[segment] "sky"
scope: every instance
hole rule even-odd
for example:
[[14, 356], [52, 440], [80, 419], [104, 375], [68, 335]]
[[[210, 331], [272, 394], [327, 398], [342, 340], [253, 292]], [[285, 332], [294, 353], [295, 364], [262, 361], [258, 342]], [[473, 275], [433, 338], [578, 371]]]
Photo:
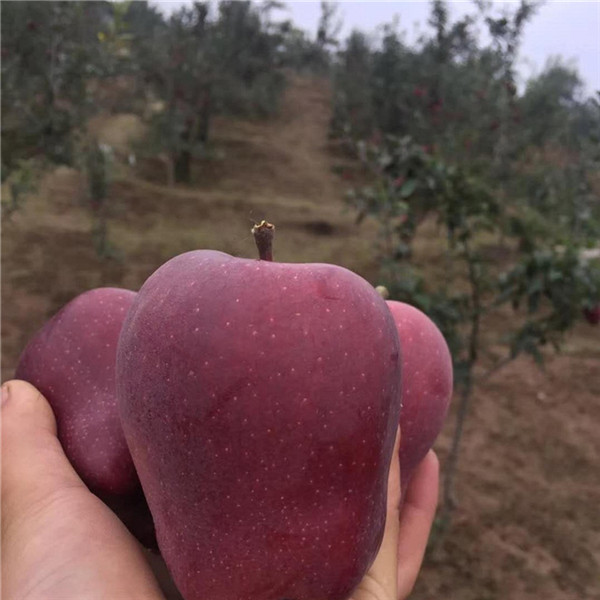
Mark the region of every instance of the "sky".
[[[586, 95], [600, 89], [600, 0], [547, 0], [526, 27], [518, 64], [518, 72], [522, 83], [542, 70], [549, 59], [558, 55], [577, 68], [584, 83]], [[354, 28], [373, 33], [380, 24], [390, 23], [397, 14], [401, 31], [405, 31], [408, 41], [416, 40], [419, 33], [427, 30], [427, 20], [430, 10], [429, 0], [411, 0], [407, 1], [381, 2], [349, 1], [338, 2], [338, 12], [342, 19], [341, 40]], [[320, 1], [286, 2], [288, 9], [281, 14], [281, 18], [291, 18], [297, 26], [315, 34], [320, 13]], [[473, 4], [468, 0], [451, 0], [449, 6], [454, 19], [473, 12]], [[167, 13], [188, 2], [182, 0], [160, 0], [154, 3]], [[516, 1], [493, 2], [497, 11], [507, 8], [513, 11], [516, 7]]]

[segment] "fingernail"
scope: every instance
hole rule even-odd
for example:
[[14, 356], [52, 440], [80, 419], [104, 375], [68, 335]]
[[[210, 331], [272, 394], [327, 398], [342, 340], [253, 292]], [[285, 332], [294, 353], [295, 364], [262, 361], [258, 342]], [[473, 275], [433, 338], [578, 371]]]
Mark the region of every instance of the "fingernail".
[[1, 387], [1, 394], [0, 405], [3, 406], [5, 405], [9, 398], [9, 386], [6, 384]]

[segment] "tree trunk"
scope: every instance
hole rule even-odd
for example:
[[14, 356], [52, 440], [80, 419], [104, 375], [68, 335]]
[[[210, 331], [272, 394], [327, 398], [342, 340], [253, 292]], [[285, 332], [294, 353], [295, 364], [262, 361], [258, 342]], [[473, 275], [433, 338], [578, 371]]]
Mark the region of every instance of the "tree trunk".
[[168, 187], [173, 187], [175, 183], [175, 158], [172, 156], [168, 156], [165, 161], [167, 176], [167, 183]]
[[455, 428], [452, 443], [445, 470], [444, 477], [444, 486], [440, 518], [442, 529], [445, 530], [449, 526], [452, 514], [456, 504], [454, 492], [454, 481], [457, 469], [460, 445], [472, 390], [471, 382], [467, 382], [464, 387], [460, 396]]
[[209, 138], [210, 125], [211, 121], [211, 90], [210, 87], [204, 92], [202, 106], [198, 116], [199, 116], [199, 124], [197, 132], [196, 140], [204, 144], [206, 144]]
[[190, 183], [191, 179], [191, 162], [192, 156], [190, 150], [183, 150], [175, 157], [174, 166], [174, 178], [177, 183]]
[[464, 256], [467, 262], [472, 304], [471, 324], [469, 338], [467, 366], [468, 370], [462, 387], [456, 419], [456, 425], [444, 476], [444, 486], [442, 506], [440, 516], [441, 528], [444, 532], [449, 526], [453, 510], [456, 504], [454, 493], [454, 481], [456, 473], [461, 439], [473, 389], [473, 369], [478, 357], [480, 322], [482, 310], [481, 293], [481, 282], [477, 256], [472, 250], [468, 239], [463, 242]]

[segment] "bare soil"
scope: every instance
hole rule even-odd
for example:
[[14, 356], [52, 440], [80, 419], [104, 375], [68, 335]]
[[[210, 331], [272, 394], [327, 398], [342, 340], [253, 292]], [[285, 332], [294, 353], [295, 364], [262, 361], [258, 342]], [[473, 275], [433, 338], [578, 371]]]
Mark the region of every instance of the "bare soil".
[[[78, 173], [62, 167], [44, 176], [36, 194], [27, 198], [23, 207], [4, 220], [2, 242], [2, 379], [12, 377], [19, 354], [30, 336], [61, 306], [79, 293], [97, 286], [118, 286], [136, 289], [162, 262], [183, 251], [206, 246], [236, 255], [255, 256], [250, 230], [252, 222], [266, 217], [277, 225], [276, 260], [295, 262], [331, 262], [347, 266], [376, 284], [375, 226], [367, 221], [358, 227], [342, 199], [348, 183], [333, 171], [339, 162], [328, 141], [329, 90], [322, 81], [295, 78], [285, 97], [280, 116], [266, 121], [243, 122], [220, 119], [215, 125], [217, 158], [195, 162], [193, 186], [165, 187], [166, 167], [158, 160], [140, 160], [135, 168], [118, 168], [111, 188], [109, 236], [121, 258], [100, 259], [95, 254], [90, 233], [91, 221]], [[462, 447], [457, 488], [458, 505], [451, 529], [442, 539], [434, 536], [413, 599], [447, 598], [465, 600], [583, 600], [600, 598], [600, 328], [581, 323], [569, 336], [561, 355], [548, 357], [543, 371], [525, 357], [517, 360], [482, 384], [475, 393]], [[131, 115], [106, 115], [93, 121], [94, 133], [124, 150], [129, 139], [138, 138], [144, 126]], [[443, 465], [454, 423], [452, 413], [436, 446]], [[423, 234], [422, 248], [436, 247], [436, 229], [428, 226]]]

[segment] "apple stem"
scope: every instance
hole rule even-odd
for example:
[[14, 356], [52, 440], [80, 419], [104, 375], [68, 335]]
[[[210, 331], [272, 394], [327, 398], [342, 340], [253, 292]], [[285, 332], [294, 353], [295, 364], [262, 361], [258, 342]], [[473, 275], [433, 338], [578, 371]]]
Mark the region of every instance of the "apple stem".
[[251, 231], [254, 237], [255, 242], [258, 249], [260, 260], [271, 261], [273, 260], [272, 251], [272, 243], [274, 235], [275, 226], [264, 220], [257, 224], [254, 225]]

